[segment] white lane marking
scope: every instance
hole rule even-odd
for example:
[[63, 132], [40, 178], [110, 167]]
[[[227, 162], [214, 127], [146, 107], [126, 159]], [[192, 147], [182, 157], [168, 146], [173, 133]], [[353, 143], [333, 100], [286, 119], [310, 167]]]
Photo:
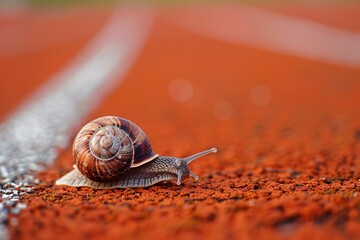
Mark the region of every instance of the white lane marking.
[[312, 21], [278, 14], [267, 11], [249, 7], [241, 6], [212, 6], [199, 9], [193, 8], [186, 10], [186, 19], [176, 18], [168, 18], [167, 20], [190, 31], [208, 36], [219, 40], [246, 45], [310, 59], [318, 60], [330, 63], [354, 67], [360, 67], [360, 33], [329, 26]]
[[[16, 211], [20, 206], [12, 201], [18, 201], [19, 191], [14, 189], [24, 186], [34, 185], [37, 181], [25, 173], [31, 170], [37, 171], [41, 169], [40, 163], [51, 163], [57, 156], [57, 149], [68, 145], [72, 131], [96, 105], [100, 99], [118, 83], [124, 79], [124, 75], [133, 64], [146, 42], [153, 19], [153, 13], [149, 11], [142, 11], [120, 10], [115, 13], [104, 28], [65, 69], [54, 76], [30, 99], [7, 119], [0, 127], [0, 185], [6, 193], [1, 195], [0, 208], [0, 239], [8, 239], [7, 228], [2, 224], [7, 218], [8, 209], [3, 207], [10, 203]], [[10, 217], [9, 225], [17, 224], [12, 222]]]
[[126, 9], [116, 11], [105, 27], [66, 68], [54, 76], [28, 101], [6, 120], [0, 127], [0, 165], [0, 178], [13, 178], [37, 165], [33, 163], [51, 163], [57, 156], [57, 149], [67, 146], [72, 131], [96, 105], [101, 98], [123, 79], [125, 74], [134, 62], [145, 44], [153, 21], [154, 15], [152, 11], [144, 10], [135, 10]]

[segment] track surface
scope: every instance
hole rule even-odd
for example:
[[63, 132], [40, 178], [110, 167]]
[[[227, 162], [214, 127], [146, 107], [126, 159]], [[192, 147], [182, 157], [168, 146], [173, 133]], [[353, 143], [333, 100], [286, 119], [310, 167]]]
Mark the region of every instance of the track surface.
[[[172, 181], [144, 189], [100, 190], [54, 186], [55, 180], [70, 170], [73, 163], [70, 148], [64, 150], [54, 165], [48, 171], [37, 174], [43, 182], [35, 188], [35, 193], [22, 197], [28, 207], [17, 216], [10, 216], [9, 229], [11, 239], [178, 239], [305, 239], [357, 239], [360, 233], [360, 105], [359, 101], [360, 81], [360, 69], [330, 64], [222, 41], [188, 31], [171, 23], [167, 18], [173, 11], [186, 22], [186, 10], [160, 9], [146, 47], [122, 84], [106, 97], [87, 120], [106, 115], [118, 115], [134, 121], [146, 132], [156, 152], [162, 155], [185, 156], [213, 146], [218, 148], [219, 152], [191, 164], [191, 170], [200, 176], [200, 181], [188, 180], [178, 187]], [[91, 19], [89, 32], [76, 40], [44, 49], [2, 57], [0, 67], [4, 85], [1, 97], [1, 116], [6, 116], [55, 71], [61, 69], [101, 27], [110, 11], [104, 10]], [[324, 8], [278, 8], [269, 10], [360, 32], [358, 11], [345, 7], [336, 9], [341, 18], [333, 14], [323, 14]], [[37, 59], [47, 58], [48, 67], [42, 67]], [[21, 83], [25, 86], [19, 92], [11, 90]], [[59, 24], [59, 32], [67, 27]], [[328, 12], [335, 12], [334, 8], [329, 8]], [[60, 20], [63, 14], [57, 14]]]

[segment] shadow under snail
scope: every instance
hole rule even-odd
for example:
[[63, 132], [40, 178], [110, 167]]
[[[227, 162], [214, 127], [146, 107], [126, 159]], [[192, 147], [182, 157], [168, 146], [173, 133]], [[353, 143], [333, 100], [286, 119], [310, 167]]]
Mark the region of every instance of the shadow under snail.
[[146, 135], [137, 125], [128, 120], [114, 116], [106, 116], [94, 120], [85, 125], [76, 136], [73, 145], [73, 155], [75, 162], [74, 169], [56, 181], [56, 185], [64, 185], [78, 187], [85, 186], [97, 189], [127, 188], [132, 187], [145, 187], [153, 185], [159, 182], [170, 180], [177, 180], [177, 185], [181, 185], [181, 181], [191, 176], [198, 181], [198, 176], [191, 172], [188, 166], [192, 161], [207, 154], [217, 152], [216, 147], [185, 158], [178, 158], [174, 157], [160, 156], [154, 152]]

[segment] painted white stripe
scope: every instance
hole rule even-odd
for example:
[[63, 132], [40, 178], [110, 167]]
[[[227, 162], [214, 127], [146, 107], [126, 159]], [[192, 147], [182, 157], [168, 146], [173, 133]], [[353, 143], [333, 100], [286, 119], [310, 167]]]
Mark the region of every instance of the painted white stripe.
[[126, 9], [116, 11], [105, 27], [66, 68], [57, 74], [28, 101], [3, 123], [0, 129], [0, 174], [0, 178], [11, 178], [36, 167], [36, 163], [51, 163], [57, 156], [57, 149], [68, 145], [71, 132], [97, 104], [101, 98], [123, 79], [125, 74], [132, 65], [145, 44], [153, 19], [153, 12], [145, 10], [134, 10]]
[[194, 32], [201, 34], [223, 41], [265, 49], [282, 53], [310, 59], [318, 60], [330, 63], [354, 67], [360, 67], [360, 33], [340, 29], [322, 24], [316, 22], [278, 14], [267, 11], [249, 7], [236, 5], [232, 6], [216, 6], [186, 9], [186, 16], [186, 20], [178, 17], [168, 18], [167, 20], [177, 25]]
[[0, 223], [0, 239], [8, 239], [7, 228], [2, 224], [7, 218], [7, 210], [3, 207], [4, 203], [10, 202], [18, 196], [18, 191], [12, 190], [14, 186], [27, 186], [36, 183], [33, 178], [25, 174], [30, 170], [37, 171], [41, 169], [40, 163], [51, 163], [58, 155], [57, 149], [67, 146], [72, 131], [96, 105], [103, 96], [107, 93], [120, 81], [124, 79], [124, 75], [132, 65], [145, 44], [153, 19], [153, 13], [148, 11], [119, 10], [115, 12], [105, 27], [64, 70], [60, 72], [51, 79], [30, 99], [0, 126], [0, 176], [1, 188], [9, 188], [10, 194], [6, 195], [6, 200], [1, 194]]

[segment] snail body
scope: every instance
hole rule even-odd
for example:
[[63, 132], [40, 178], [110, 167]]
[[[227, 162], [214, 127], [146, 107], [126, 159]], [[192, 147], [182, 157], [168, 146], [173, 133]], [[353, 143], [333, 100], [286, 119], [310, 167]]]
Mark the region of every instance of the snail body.
[[128, 120], [114, 116], [106, 116], [94, 120], [85, 125], [76, 136], [73, 146], [73, 155], [75, 162], [74, 169], [56, 181], [56, 185], [64, 185], [77, 187], [84, 186], [100, 189], [122, 188], [133, 187], [145, 187], [153, 185], [159, 182], [170, 180], [177, 180], [177, 184], [180, 185], [181, 181], [192, 176], [197, 180], [199, 178], [189, 170], [188, 164], [194, 160], [207, 154], [217, 152], [216, 147], [185, 158], [181, 158], [160, 156], [154, 152], [146, 135], [137, 125]]

